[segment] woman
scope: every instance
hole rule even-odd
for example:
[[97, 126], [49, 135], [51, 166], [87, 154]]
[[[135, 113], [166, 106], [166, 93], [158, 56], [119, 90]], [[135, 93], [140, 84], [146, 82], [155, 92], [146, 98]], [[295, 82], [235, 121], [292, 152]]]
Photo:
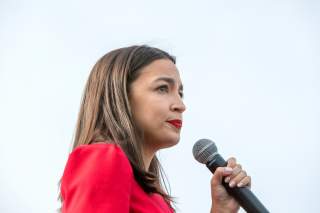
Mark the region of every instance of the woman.
[[[62, 212], [67, 213], [83, 212], [87, 213], [114, 212], [118, 213], [131, 212], [147, 213], [154, 212], [174, 212], [172, 197], [167, 192], [166, 187], [162, 185], [163, 175], [161, 167], [156, 155], [158, 150], [176, 145], [179, 141], [182, 124], [182, 114], [186, 108], [183, 102], [183, 89], [179, 73], [175, 65], [175, 58], [160, 49], [144, 46], [132, 46], [111, 51], [98, 60], [91, 72], [85, 89], [77, 124], [76, 132], [72, 152], [69, 156], [61, 182]], [[212, 201], [211, 212], [236, 212], [239, 208], [238, 203], [231, 197], [227, 193], [221, 184], [223, 177], [233, 187], [250, 186], [251, 180], [236, 162], [234, 158], [229, 158], [227, 167], [217, 169], [211, 181]]]

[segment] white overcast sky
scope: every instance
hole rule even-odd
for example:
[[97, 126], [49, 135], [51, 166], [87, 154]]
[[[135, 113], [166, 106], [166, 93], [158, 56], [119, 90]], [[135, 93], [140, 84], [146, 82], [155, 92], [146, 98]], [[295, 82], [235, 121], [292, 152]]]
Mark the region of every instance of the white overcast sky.
[[26, 1], [2, 0], [0, 4], [0, 196], [0, 213], [53, 212], [60, 206], [56, 199], [58, 192], [57, 184], [66, 162], [74, 130], [82, 92], [90, 70], [99, 57], [112, 49], [135, 44], [147, 44], [164, 49], [177, 57], [177, 63], [185, 88], [185, 101], [187, 108], [184, 118], [184, 126], [180, 143], [175, 147], [161, 151], [160, 157], [170, 182], [172, 194], [177, 197], [179, 213], [209, 212], [211, 200], [210, 195], [210, 172], [194, 160], [191, 152], [194, 142], [201, 138], [209, 138], [215, 141], [221, 154], [226, 158], [234, 155], [253, 179], [252, 190], [271, 212], [319, 212], [320, 146], [320, 1], [304, 0], [263, 0], [135, 1], [69, 1], [57, 0], [53, 1], [35, 0]]

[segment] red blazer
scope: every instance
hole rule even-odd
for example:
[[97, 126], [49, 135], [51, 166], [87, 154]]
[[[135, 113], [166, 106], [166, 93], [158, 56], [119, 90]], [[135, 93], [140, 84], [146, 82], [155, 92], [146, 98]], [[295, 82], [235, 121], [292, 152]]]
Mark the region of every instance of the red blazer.
[[172, 213], [174, 212], [165, 201], [161, 195], [155, 193], [150, 195], [144, 192], [140, 186], [135, 180], [130, 162], [120, 147], [114, 144], [100, 143], [86, 145], [82, 145], [73, 150], [68, 159], [63, 175], [61, 184], [62, 206], [62, 213], [140, 213]]

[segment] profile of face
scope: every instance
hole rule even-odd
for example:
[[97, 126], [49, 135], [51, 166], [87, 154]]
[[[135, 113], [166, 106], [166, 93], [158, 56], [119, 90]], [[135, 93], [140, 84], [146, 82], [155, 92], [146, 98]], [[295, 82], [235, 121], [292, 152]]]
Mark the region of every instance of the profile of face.
[[140, 72], [138, 77], [130, 86], [129, 98], [133, 116], [138, 127], [138, 128], [142, 130], [144, 139], [144, 145], [155, 151], [164, 148], [177, 144], [180, 138], [180, 133], [182, 125], [182, 114], [186, 109], [182, 99], [183, 93], [182, 85], [179, 73], [174, 63], [168, 59], [158, 59], [143, 68]]

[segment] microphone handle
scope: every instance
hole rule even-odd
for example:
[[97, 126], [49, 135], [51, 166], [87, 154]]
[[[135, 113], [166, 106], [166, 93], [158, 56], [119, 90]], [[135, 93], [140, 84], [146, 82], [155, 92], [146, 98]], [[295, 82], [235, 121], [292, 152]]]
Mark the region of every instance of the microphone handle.
[[[225, 183], [223, 178], [222, 184], [225, 188], [227, 192], [237, 200], [240, 205], [246, 212], [251, 213], [269, 213], [269, 212], [248, 187], [236, 187], [231, 188], [228, 183]], [[208, 169], [213, 173], [214, 173], [217, 167], [223, 167], [227, 166], [227, 162], [218, 154], [217, 154], [212, 161], [208, 162], [207, 165]]]

